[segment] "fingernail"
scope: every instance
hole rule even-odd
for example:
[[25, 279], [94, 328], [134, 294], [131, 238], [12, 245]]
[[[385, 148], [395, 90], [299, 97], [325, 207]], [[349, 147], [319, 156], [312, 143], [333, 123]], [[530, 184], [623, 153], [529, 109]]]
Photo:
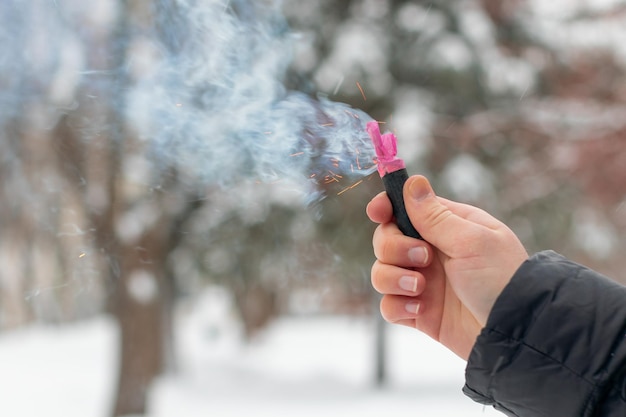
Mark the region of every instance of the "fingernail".
[[404, 290], [412, 292], [416, 292], [417, 286], [417, 278], [412, 276], [402, 276], [399, 281], [399, 286]]
[[414, 264], [419, 265], [425, 265], [428, 261], [428, 252], [425, 247], [419, 246], [420, 247], [411, 248], [408, 253], [409, 258]]
[[419, 313], [420, 305], [419, 303], [414, 302], [410, 302], [405, 305], [405, 307], [406, 311], [412, 314], [418, 315], [417, 314]]
[[413, 199], [417, 201], [421, 201], [431, 195], [431, 190], [426, 179], [424, 178], [418, 178], [418, 179], [411, 181], [409, 185], [409, 194]]

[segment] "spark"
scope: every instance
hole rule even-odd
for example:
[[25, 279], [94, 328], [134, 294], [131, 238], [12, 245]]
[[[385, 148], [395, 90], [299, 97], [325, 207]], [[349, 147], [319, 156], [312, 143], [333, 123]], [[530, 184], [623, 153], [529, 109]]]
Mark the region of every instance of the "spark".
[[30, 301], [35, 298], [41, 295], [45, 292], [51, 292], [69, 287], [71, 284], [71, 282], [67, 281], [66, 282], [56, 285], [44, 287], [36, 288], [37, 289], [27, 291], [24, 296], [24, 301]]
[[365, 101], [367, 101], [367, 98], [363, 89], [359, 82], [356, 82], [356, 84], [361, 93], [364, 100]]
[[79, 257], [80, 258], [82, 258], [86, 256], [86, 252], [85, 254], [84, 252], [80, 254]]
[[354, 184], [350, 186], [345, 188], [336, 194], [339, 195], [340, 195], [356, 187], [362, 183], [363, 183], [363, 180], [360, 180]]
[[266, 182], [259, 180], [255, 180], [255, 184], [262, 185], [262, 184], [266, 184], [273, 185], [279, 184], [284, 180], [281, 178], [277, 178], [273, 180]]
[[354, 150], [355, 157], [355, 161], [359, 169], [361, 168], [360, 164], [360, 160], [359, 159], [361, 155], [361, 152], [359, 148], [357, 147], [355, 147]]
[[115, 75], [115, 70], [86, 70], [82, 71], [79, 71], [78, 74], [83, 75]]
[[343, 178], [344, 177], [340, 175], [333, 172], [334, 171], [329, 170], [328, 173], [330, 173], [323, 178], [325, 178], [324, 182], [326, 183], [324, 184], [329, 184], [335, 182], [339, 183], [341, 178], [342, 180]]
[[296, 152], [298, 153], [294, 153], [289, 156], [293, 157], [300, 156], [304, 154], [304, 152]]
[[356, 119], [360, 119], [360, 117], [356, 114], [347, 110], [344, 110], [346, 113]]
[[531, 86], [530, 83], [524, 90], [521, 95], [519, 99], [520, 103], [525, 98]]
[[343, 77], [342, 75], [338, 82], [333, 93], [333, 95], [336, 95], [339, 90], [345, 79], [344, 75]]
[[65, 224], [62, 229], [66, 229], [64, 231], [57, 233], [57, 237], [65, 237], [69, 236], [69, 237], [86, 235], [89, 232], [94, 230], [92, 229], [86, 230], [82, 230], [78, 225], [74, 224]]
[[430, 3], [428, 8], [424, 16], [423, 21], [421, 24], [425, 24], [429, 16], [432, 9], [433, 4], [431, 3]]
[[327, 124], [323, 124], [320, 126], [325, 127], [331, 127], [335, 125], [332, 123], [325, 123]]

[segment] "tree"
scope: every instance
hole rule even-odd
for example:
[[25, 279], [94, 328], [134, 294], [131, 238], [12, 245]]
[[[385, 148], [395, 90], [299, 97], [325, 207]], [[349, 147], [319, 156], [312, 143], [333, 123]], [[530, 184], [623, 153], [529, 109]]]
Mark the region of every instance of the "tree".
[[[174, 286], [167, 255], [181, 242], [180, 228], [205, 199], [198, 198], [199, 188], [183, 183], [174, 167], [163, 169], [152, 161], [125, 118], [126, 92], [132, 81], [128, 68], [133, 29], [149, 12], [150, 2], [124, 4], [99, 3], [101, 7], [118, 6], [101, 20], [92, 21], [93, 26], [81, 26], [80, 19], [92, 19], [88, 11], [72, 4], [62, 8], [49, 4], [52, 26], [58, 25], [63, 42], [57, 51], [50, 51], [43, 55], [41, 66], [31, 73], [23, 71], [19, 64], [3, 73], [3, 80], [17, 80], [8, 90], [27, 112], [11, 114], [4, 124], [3, 144], [15, 158], [8, 161], [5, 167], [9, 172], [7, 186], [18, 192], [4, 194], [7, 201], [17, 199], [23, 203], [34, 191], [35, 210], [9, 214], [22, 220], [8, 225], [20, 239], [32, 242], [47, 242], [53, 254], [43, 256], [42, 261], [53, 260], [53, 270], [43, 272], [45, 278], [81, 276], [80, 260], [84, 258], [101, 273], [101, 290], [87, 292], [90, 297], [104, 301], [120, 327], [120, 359], [118, 391], [113, 415], [143, 414], [149, 384], [163, 371]], [[16, 18], [23, 26], [9, 42], [30, 54], [34, 54], [36, 37], [47, 33], [28, 30], [38, 24], [38, 9], [19, 3], [12, 3], [3, 17], [8, 21]], [[62, 83], [68, 72], [63, 66], [72, 64], [73, 59], [83, 62], [82, 77], [67, 85], [55, 86], [53, 82]], [[26, 244], [20, 247], [23, 268], [27, 268], [36, 262], [31, 248]], [[56, 299], [71, 279], [59, 284], [52, 283], [43, 287], [51, 298]], [[65, 108], [54, 100], [55, 87], [65, 90], [55, 91], [72, 104]], [[72, 293], [69, 300], [56, 300], [65, 308], [72, 303]], [[44, 282], [22, 283], [40, 289]], [[15, 187], [21, 182], [27, 186], [26, 191]]]
[[[315, 188], [311, 175], [330, 176], [324, 167], [343, 163], [326, 155], [327, 141], [314, 131], [333, 131], [365, 123], [354, 110], [283, 89], [280, 78], [285, 67], [283, 55], [272, 56], [274, 48], [287, 40], [287, 29], [271, 4], [236, 2], [226, 5], [216, 2], [193, 5], [165, 0], [153, 2], [100, 1], [87, 8], [81, 2], [49, 3], [41, 8], [11, 0], [1, 14], [5, 26], [15, 29], [2, 43], [11, 54], [2, 60], [1, 72], [7, 111], [2, 114], [3, 179], [3, 199], [8, 202], [6, 219], [3, 215], [3, 237], [16, 236], [17, 262], [7, 272], [32, 294], [33, 316], [51, 318], [37, 306], [69, 310], [57, 315], [59, 321], [84, 317], [84, 311], [70, 307], [80, 294], [92, 315], [104, 307], [115, 318], [120, 330], [119, 378], [113, 415], [143, 414], [150, 384], [164, 369], [171, 328], [171, 307], [176, 291], [175, 266], [169, 258], [194, 232], [189, 225], [211, 198], [215, 183], [225, 180], [232, 190], [247, 177], [281, 168], [287, 176], [295, 172]], [[240, 273], [231, 280], [235, 292], [241, 295], [240, 310], [248, 325], [257, 317], [246, 312], [248, 298], [259, 285], [257, 268], [263, 257], [280, 255], [270, 252], [256, 254], [256, 245], [246, 247], [242, 253], [253, 256], [251, 261], [239, 263]], [[259, 156], [259, 142], [271, 139], [286, 162], [273, 167]], [[263, 242], [258, 221], [236, 232], [251, 237], [251, 245]], [[270, 128], [251, 129], [256, 111], [263, 111]], [[247, 79], [248, 65], [255, 65], [266, 77]], [[307, 110], [302, 121], [287, 116], [296, 109]], [[211, 152], [227, 149], [234, 158], [226, 160]], [[286, 205], [279, 225], [295, 213]], [[247, 100], [235, 103], [224, 95], [236, 93]], [[52, 44], [42, 52], [38, 47], [43, 37]], [[297, 122], [290, 131], [281, 126], [284, 122]], [[200, 253], [208, 247], [183, 245]], [[33, 283], [28, 280], [34, 267], [38, 272]], [[236, 147], [221, 139], [238, 138]], [[239, 120], [224, 122], [227, 117], [246, 115]], [[294, 142], [288, 146], [280, 145], [287, 136]], [[31, 203], [32, 211], [21, 210], [21, 205]], [[97, 284], [88, 287], [83, 280], [87, 277]], [[228, 37], [212, 36], [218, 28]], [[22, 51], [34, 59], [21, 61]], [[251, 284], [240, 288], [236, 283], [240, 280]], [[41, 13], [50, 17], [42, 26]], [[210, 61], [219, 67], [215, 68], [203, 66]], [[223, 26], [212, 25], [217, 17]], [[215, 49], [205, 49], [207, 40]], [[91, 7], [102, 8], [95, 15]], [[298, 159], [299, 151], [308, 155]]]
[[[615, 170], [622, 153], [615, 145], [623, 140], [622, 113], [624, 64], [610, 36], [590, 40], [585, 31], [592, 27], [596, 34], [624, 23], [623, 3], [604, 6], [583, 2], [556, 13], [546, 4], [511, 1], [392, 1], [374, 2], [356, 0], [343, 3], [321, 2], [304, 13], [294, 5], [286, 11], [294, 26], [310, 36], [309, 48], [303, 48], [301, 65], [318, 86], [338, 100], [358, 105], [397, 130], [401, 148], [414, 171], [429, 174], [442, 194], [482, 206], [513, 226], [531, 251], [549, 247], [581, 259], [606, 272], [619, 270], [613, 265], [621, 252], [616, 238], [610, 251], [594, 260], [599, 255], [576, 237], [580, 211], [595, 212], [600, 222], [623, 231], [614, 215], [617, 201], [623, 201], [623, 189], [609, 178], [620, 178]], [[595, 211], [607, 200], [613, 201], [607, 211]], [[364, 102], [356, 82], [368, 92]]]
[[[35, 319], [58, 322], [94, 315], [105, 309], [115, 317], [121, 332], [121, 358], [116, 415], [143, 412], [149, 383], [164, 370], [171, 330], [171, 304], [194, 273], [229, 286], [238, 297], [239, 310], [251, 334], [279, 312], [294, 285], [330, 288], [347, 312], [368, 310], [371, 225], [362, 211], [367, 200], [381, 188], [371, 169], [363, 123], [369, 114], [399, 133], [401, 155], [410, 163], [410, 171], [430, 175], [440, 193], [484, 207], [512, 226], [531, 250], [552, 247], [609, 273], [623, 270], [624, 221], [623, 217], [624, 64], [614, 44], [598, 40], [592, 47], [575, 41], [579, 27], [623, 26], [623, 3], [602, 9], [580, 1], [556, 16], [535, 3], [512, 1], [286, 1], [281, 11], [273, 1], [187, 2], [167, 0], [27, 3], [7, 0], [0, 11], [0, 39], [0, 259], [8, 260], [0, 273], [1, 325], [16, 326]], [[326, 196], [304, 211], [301, 203], [249, 179], [259, 177], [266, 182], [301, 183], [309, 197]], [[257, 217], [236, 193], [249, 193], [261, 192]], [[250, 315], [250, 298], [264, 307]], [[301, 34], [292, 56], [294, 32]], [[558, 27], [550, 32], [546, 15]]]
[[[99, 37], [96, 30], [93, 38], [85, 37], [87, 56], [87, 68], [104, 77], [100, 82], [87, 79], [74, 95], [79, 103], [77, 111], [70, 111], [58, 121], [52, 140], [58, 147], [56, 154], [60, 170], [71, 184], [92, 232], [94, 250], [100, 253], [108, 295], [107, 302], [120, 327], [120, 361], [117, 397], [113, 415], [140, 414], [144, 412], [147, 392], [152, 380], [163, 372], [170, 317], [174, 293], [173, 277], [168, 262], [168, 255], [181, 242], [180, 229], [191, 213], [202, 205], [204, 199], [198, 197], [199, 189], [183, 184], [175, 168], [163, 169], [147, 158], [146, 151], [125, 118], [125, 92], [132, 82], [127, 71], [131, 42], [132, 22], [137, 25], [149, 12], [150, 3], [132, 6], [126, 3], [121, 4], [109, 30]], [[85, 138], [85, 130], [96, 129], [92, 138]]]

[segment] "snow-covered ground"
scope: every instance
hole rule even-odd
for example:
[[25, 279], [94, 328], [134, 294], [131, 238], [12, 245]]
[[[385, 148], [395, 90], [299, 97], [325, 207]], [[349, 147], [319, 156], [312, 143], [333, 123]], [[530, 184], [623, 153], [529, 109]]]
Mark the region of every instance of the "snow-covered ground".
[[[248, 346], [241, 343], [235, 322], [224, 315], [220, 320], [205, 307], [190, 309], [180, 316], [178, 338], [179, 373], [161, 379], [150, 392], [149, 417], [244, 416], [377, 416], [395, 414], [436, 417], [502, 416], [498, 412], [474, 403], [462, 394], [464, 362], [416, 331], [396, 326], [387, 326], [387, 349], [389, 384], [381, 390], [373, 386], [374, 358], [374, 322], [366, 318], [324, 316], [292, 317], [278, 320]], [[47, 327], [35, 326], [0, 335], [0, 416], [17, 417], [108, 417], [115, 379], [117, 331], [111, 319], [103, 317], [82, 323], [63, 327]]]

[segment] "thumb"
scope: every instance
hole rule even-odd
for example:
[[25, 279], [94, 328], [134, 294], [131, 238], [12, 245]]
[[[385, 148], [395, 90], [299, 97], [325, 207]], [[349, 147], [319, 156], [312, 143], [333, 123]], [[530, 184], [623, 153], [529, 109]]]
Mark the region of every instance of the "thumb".
[[473, 229], [476, 225], [452, 212], [449, 207], [441, 203], [437, 198], [428, 180], [422, 176], [413, 176], [408, 179], [404, 187], [404, 196], [407, 213], [413, 225], [424, 239], [449, 255], [453, 252], [458, 243], [458, 237]]

